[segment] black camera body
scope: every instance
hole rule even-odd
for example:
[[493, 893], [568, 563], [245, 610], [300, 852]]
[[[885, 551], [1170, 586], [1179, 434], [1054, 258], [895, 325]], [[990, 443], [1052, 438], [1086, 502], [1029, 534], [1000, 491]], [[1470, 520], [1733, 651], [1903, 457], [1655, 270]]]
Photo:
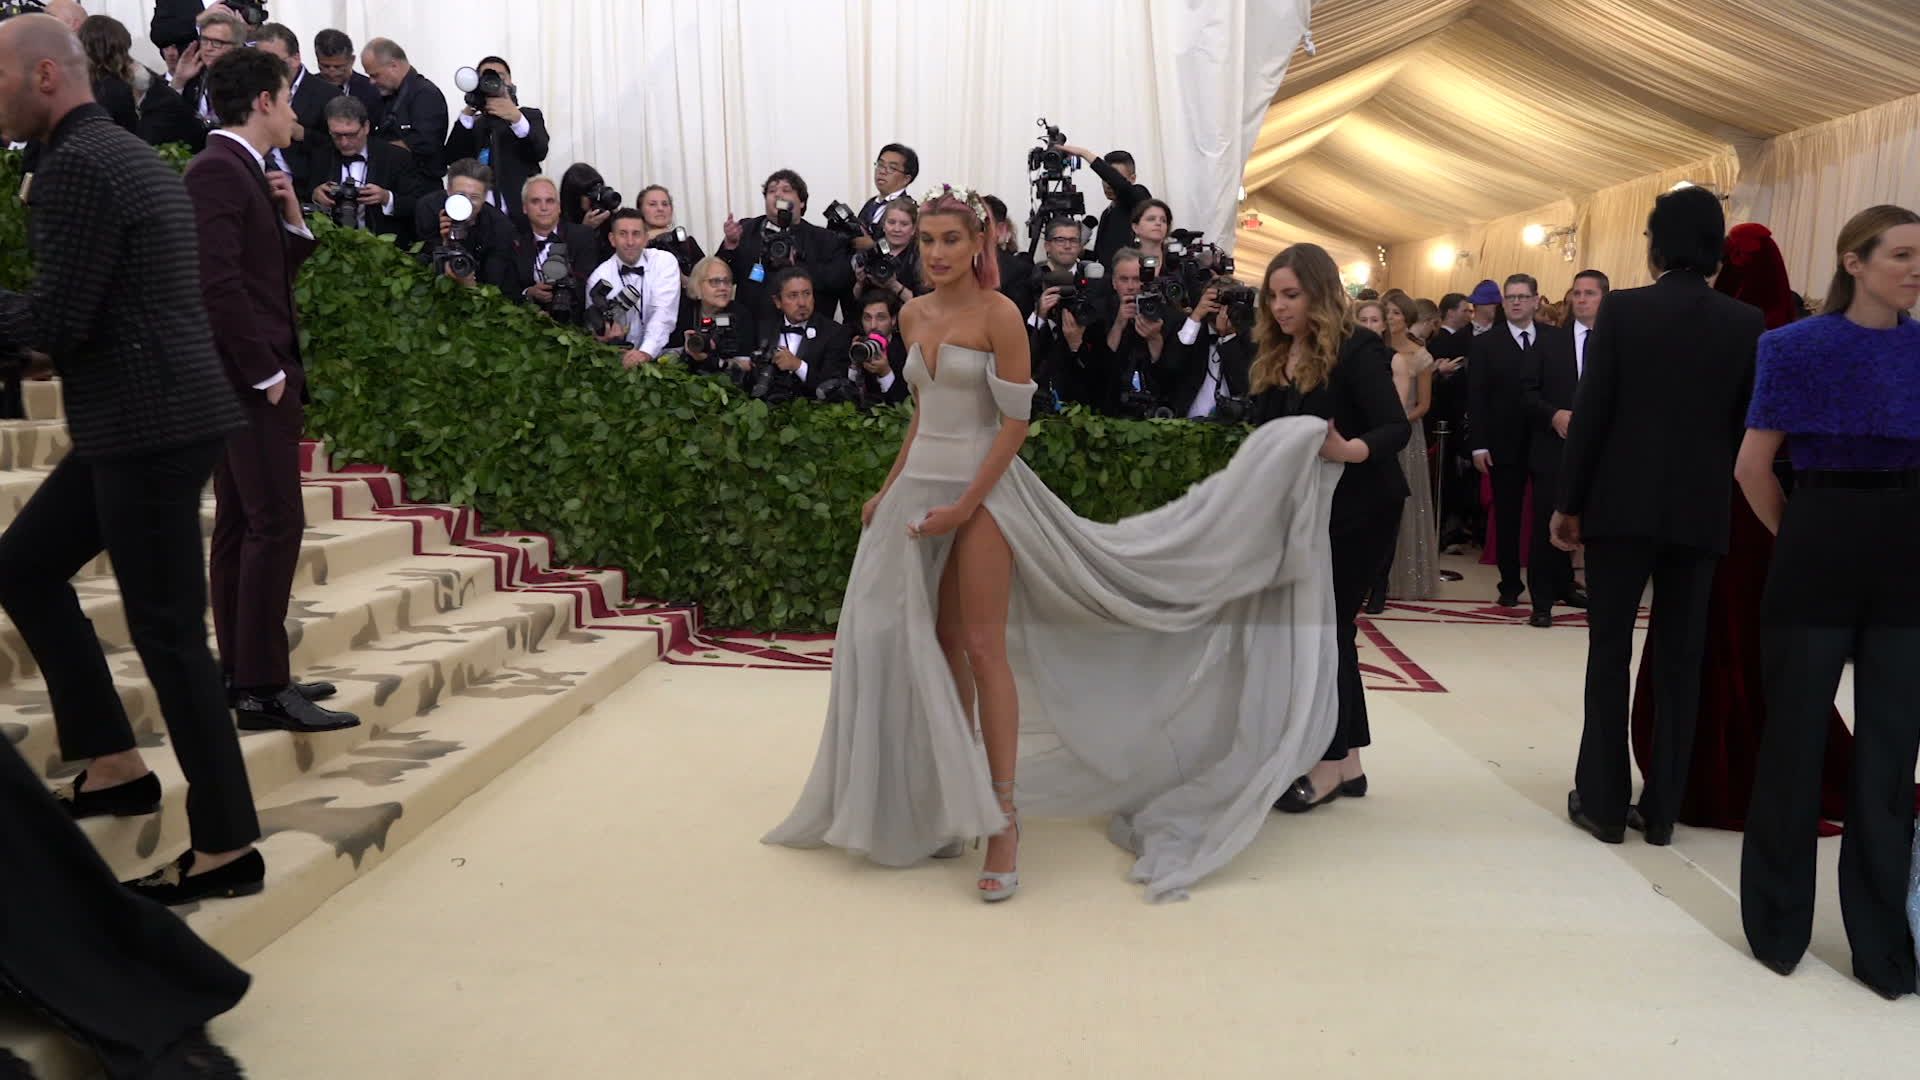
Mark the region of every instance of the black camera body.
[[447, 273], [460, 278], [474, 277], [477, 269], [477, 259], [465, 246], [472, 218], [455, 218], [449, 213], [450, 227], [447, 241], [434, 249], [431, 256], [431, 266], [436, 274]]
[[1032, 189], [1032, 208], [1027, 223], [1031, 253], [1052, 223], [1064, 219], [1080, 221], [1086, 218], [1086, 197], [1073, 184], [1070, 174], [1079, 164], [1062, 150], [1067, 138], [1059, 129], [1042, 118], [1037, 122], [1044, 130], [1041, 147], [1031, 148], [1027, 157]]
[[1059, 288], [1059, 303], [1048, 317], [1055, 323], [1061, 322], [1061, 311], [1071, 311], [1076, 321], [1083, 327], [1090, 325], [1097, 317], [1096, 283], [1099, 279], [1090, 274], [1089, 267], [1098, 265], [1079, 262], [1072, 272], [1049, 270], [1041, 277], [1041, 289]]
[[648, 244], [649, 248], [661, 250], [673, 255], [683, 276], [690, 274], [698, 259], [695, 245], [690, 235], [684, 227], [677, 227], [655, 238]]
[[690, 342], [694, 344], [711, 359], [739, 356], [747, 351], [742, 346], [740, 328], [734, 325], [734, 316], [724, 312], [718, 315], [700, 317], [698, 329], [690, 332]]
[[497, 71], [483, 70], [477, 73], [478, 83], [474, 89], [466, 92], [464, 98], [466, 105], [478, 112], [484, 113], [489, 99], [509, 96], [510, 92], [506, 81]]
[[344, 228], [356, 228], [359, 221], [358, 202], [364, 190], [364, 184], [349, 177], [334, 183], [332, 195], [334, 203], [329, 213], [330, 218], [336, 226]]
[[760, 232], [761, 250], [760, 264], [769, 277], [778, 270], [801, 265], [800, 245], [794, 231], [795, 220], [792, 207], [781, 200], [774, 214], [763, 218]]
[[1175, 416], [1172, 407], [1151, 391], [1129, 389], [1120, 392], [1117, 410], [1122, 417], [1138, 419], [1171, 419]]
[[642, 303], [639, 284], [617, 287], [613, 281], [603, 281], [592, 289], [585, 312], [585, 321], [588, 329], [596, 338], [605, 333], [608, 328], [625, 321], [627, 316]]
[[750, 356], [751, 369], [740, 376], [741, 384], [751, 398], [762, 401], [770, 406], [792, 401], [804, 395], [804, 385], [794, 374], [781, 371], [772, 360], [779, 348], [779, 339], [775, 337], [759, 346]]
[[595, 210], [610, 214], [618, 210], [622, 204], [622, 194], [611, 188], [603, 181], [598, 181], [585, 194], [591, 207]]
[[870, 235], [869, 231], [858, 218], [855, 211], [845, 202], [836, 200], [829, 205], [825, 213], [826, 229], [851, 239], [856, 239]]
[[546, 259], [541, 265], [540, 277], [542, 282], [552, 287], [552, 300], [547, 307], [555, 321], [572, 322], [578, 317], [580, 302], [578, 283], [572, 272], [571, 253], [564, 242], [554, 241], [548, 246]]
[[251, 28], [257, 28], [270, 21], [265, 0], [221, 0], [222, 4], [236, 14]]
[[894, 280], [899, 270], [899, 258], [893, 251], [890, 240], [880, 239], [873, 248], [859, 257], [859, 270], [872, 282], [877, 285], [885, 286]]

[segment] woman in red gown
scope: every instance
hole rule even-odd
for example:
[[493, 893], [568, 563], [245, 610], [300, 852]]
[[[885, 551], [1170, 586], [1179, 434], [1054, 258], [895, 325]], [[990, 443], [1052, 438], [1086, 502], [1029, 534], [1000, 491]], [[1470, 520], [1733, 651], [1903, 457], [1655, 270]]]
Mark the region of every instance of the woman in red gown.
[[[1693, 826], [1741, 830], [1750, 800], [1765, 717], [1760, 640], [1760, 607], [1774, 542], [1736, 485], [1733, 497], [1729, 550], [1718, 564], [1713, 586], [1703, 664], [1696, 735], [1679, 822]], [[1800, 304], [1790, 289], [1783, 258], [1768, 229], [1758, 223], [1737, 224], [1727, 236], [1722, 268], [1715, 280], [1717, 290], [1763, 310], [1769, 331], [1801, 316]], [[1853, 738], [1836, 709], [1831, 715], [1823, 775], [1822, 817], [1830, 821], [1843, 820], [1853, 753]], [[1631, 722], [1633, 753], [1644, 774], [1649, 758], [1654, 709], [1654, 670], [1648, 659], [1653, 653], [1650, 640], [1643, 652], [1634, 695]], [[1836, 834], [1838, 829], [1823, 822], [1822, 835]]]

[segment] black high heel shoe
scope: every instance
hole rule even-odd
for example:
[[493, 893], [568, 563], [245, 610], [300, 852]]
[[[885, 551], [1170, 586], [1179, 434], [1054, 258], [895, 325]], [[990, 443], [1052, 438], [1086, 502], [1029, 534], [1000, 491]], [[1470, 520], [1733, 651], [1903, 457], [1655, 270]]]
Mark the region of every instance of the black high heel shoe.
[[1316, 792], [1307, 775], [1296, 780], [1286, 793], [1274, 805], [1274, 809], [1283, 812], [1297, 814], [1306, 813], [1337, 799], [1342, 793], [1341, 785], [1336, 785], [1323, 797], [1316, 798]]

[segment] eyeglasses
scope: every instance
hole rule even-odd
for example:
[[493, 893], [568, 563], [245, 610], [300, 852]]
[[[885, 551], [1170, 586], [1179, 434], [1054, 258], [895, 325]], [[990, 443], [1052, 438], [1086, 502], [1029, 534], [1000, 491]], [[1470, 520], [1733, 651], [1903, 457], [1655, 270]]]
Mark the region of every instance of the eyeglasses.
[[1047, 243], [1062, 244], [1071, 244], [1081, 242], [1077, 236], [1056, 236], [1047, 238]]
[[710, 287], [718, 288], [723, 287], [732, 287], [733, 283], [731, 278], [712, 277], [705, 280], [705, 284]]
[[901, 167], [883, 159], [884, 160], [876, 160], [873, 164], [875, 169], [880, 172], [887, 174], [905, 174], [906, 170]]
[[1534, 299], [1534, 296], [1530, 294], [1507, 294], [1504, 299], [1509, 302], [1518, 301], [1522, 301]]
[[203, 47], [208, 47], [217, 46], [221, 48], [230, 48], [236, 46], [236, 41], [229, 39], [219, 38], [204, 35], [199, 39]]

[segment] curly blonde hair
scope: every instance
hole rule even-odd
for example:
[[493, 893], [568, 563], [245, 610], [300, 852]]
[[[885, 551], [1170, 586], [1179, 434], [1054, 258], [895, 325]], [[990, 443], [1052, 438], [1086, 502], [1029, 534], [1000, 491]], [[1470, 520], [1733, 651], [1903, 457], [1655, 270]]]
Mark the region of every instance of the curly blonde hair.
[[[1251, 370], [1251, 391], [1256, 393], [1291, 382], [1304, 394], [1325, 384], [1338, 361], [1342, 344], [1354, 329], [1352, 313], [1333, 258], [1321, 247], [1307, 242], [1286, 247], [1267, 265], [1260, 288], [1255, 331], [1258, 352]], [[1308, 301], [1302, 354], [1291, 381], [1285, 372], [1295, 338], [1281, 330], [1272, 313], [1274, 273], [1282, 269], [1291, 269]]]

